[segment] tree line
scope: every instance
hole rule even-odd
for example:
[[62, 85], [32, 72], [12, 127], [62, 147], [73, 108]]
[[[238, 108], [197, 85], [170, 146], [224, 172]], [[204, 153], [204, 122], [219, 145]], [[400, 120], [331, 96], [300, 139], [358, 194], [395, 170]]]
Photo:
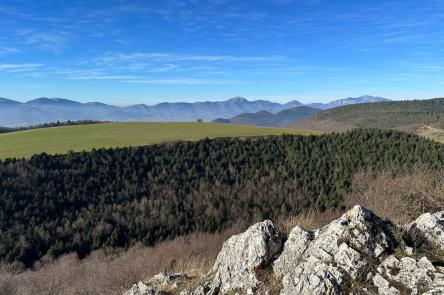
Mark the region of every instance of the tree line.
[[317, 136], [288, 135], [256, 138], [230, 138], [161, 144], [143, 147], [104, 149], [61, 155], [40, 154], [28, 159], [9, 159], [0, 161], [0, 261], [10, 262], [19, 261], [28, 266], [45, 256], [56, 257], [67, 252], [77, 252], [81, 258], [91, 251], [103, 247], [125, 247], [141, 242], [147, 245], [196, 231], [217, 232], [239, 220], [250, 221], [298, 213], [308, 208], [315, 202], [322, 208], [342, 206], [342, 196], [350, 190], [353, 175], [362, 169], [380, 169], [387, 166], [406, 171], [419, 162], [432, 169], [442, 169], [444, 162], [444, 145], [410, 134], [389, 130], [369, 129]]
[[69, 126], [76, 125], [97, 124], [102, 123], [108, 123], [108, 121], [86, 120], [79, 120], [73, 121], [70, 120], [66, 121], [59, 121], [40, 124], [31, 126], [19, 127], [8, 127], [0, 126], [0, 133], [6, 133], [20, 131], [34, 129], [46, 128], [53, 127]]

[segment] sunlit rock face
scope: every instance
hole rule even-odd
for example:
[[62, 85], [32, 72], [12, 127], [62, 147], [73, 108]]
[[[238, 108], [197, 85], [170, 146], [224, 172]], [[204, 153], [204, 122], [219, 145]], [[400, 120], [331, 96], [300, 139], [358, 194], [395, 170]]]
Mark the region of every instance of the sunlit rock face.
[[257, 274], [261, 269], [269, 265], [275, 259], [282, 249], [283, 243], [283, 237], [277, 230], [271, 221], [267, 220], [266, 221], [258, 223], [250, 227], [246, 232], [232, 237], [225, 242], [219, 254], [213, 267], [213, 271], [215, 275], [212, 285], [213, 293], [217, 290], [221, 293], [225, 293], [232, 290], [254, 288], [260, 283]]
[[[267, 220], [255, 224], [241, 234], [233, 236], [225, 242], [211, 270], [197, 279], [183, 273], [171, 274], [162, 272], [146, 282], [139, 282], [123, 295], [144, 295], [169, 294], [192, 295], [244, 294], [256, 294], [260, 295], [273, 294], [289, 295], [336, 294], [389, 294], [393, 295], [408, 294], [420, 294], [433, 295], [444, 294], [444, 268], [438, 254], [444, 249], [443, 212], [423, 214], [414, 221], [401, 228], [397, 228], [389, 222], [383, 220], [367, 209], [356, 205], [338, 219], [319, 229], [310, 231], [300, 226], [295, 226], [287, 237], [278, 231], [271, 221]], [[437, 252], [425, 252], [420, 249], [433, 250]], [[417, 243], [412, 247], [413, 237]]]

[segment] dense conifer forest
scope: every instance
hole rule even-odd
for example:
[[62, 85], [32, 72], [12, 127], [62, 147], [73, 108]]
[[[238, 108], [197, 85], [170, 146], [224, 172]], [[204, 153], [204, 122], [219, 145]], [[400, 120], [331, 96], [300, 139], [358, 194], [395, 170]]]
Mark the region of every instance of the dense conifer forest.
[[19, 261], [29, 266], [44, 256], [56, 257], [67, 252], [77, 252], [81, 257], [100, 247], [126, 247], [141, 241], [147, 245], [195, 231], [215, 232], [223, 229], [240, 219], [247, 221], [255, 219], [269, 218], [274, 219], [282, 215], [298, 213], [315, 203], [322, 208], [341, 206], [343, 196], [350, 188], [353, 175], [361, 169], [389, 167], [407, 171], [419, 162], [432, 169], [442, 169], [444, 164], [444, 145], [410, 134], [389, 130], [370, 129], [318, 136], [296, 136], [290, 135], [256, 138], [232, 138], [172, 143], [133, 148], [106, 149], [52, 156], [44, 154], [34, 156], [30, 159], [9, 159], [0, 162], [0, 260], [7, 262]]

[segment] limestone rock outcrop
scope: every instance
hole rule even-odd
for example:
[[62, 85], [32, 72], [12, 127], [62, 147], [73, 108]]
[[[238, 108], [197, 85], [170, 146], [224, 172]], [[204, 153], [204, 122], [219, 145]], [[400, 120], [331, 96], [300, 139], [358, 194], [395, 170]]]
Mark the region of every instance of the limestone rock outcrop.
[[[160, 273], [145, 283], [139, 282], [123, 295], [156, 295], [165, 294], [198, 295], [248, 294], [267, 295], [279, 294], [283, 295], [358, 294], [402, 295], [407, 294], [444, 295], [444, 270], [441, 252], [444, 248], [444, 212], [423, 214], [410, 224], [398, 228], [389, 222], [383, 220], [367, 209], [360, 206], [355, 206], [338, 219], [319, 229], [311, 231], [299, 226], [294, 226], [284, 244], [285, 238], [269, 220], [255, 224], [243, 233], [233, 236], [225, 242], [210, 272], [193, 278], [183, 273]], [[422, 243], [427, 244], [425, 248], [418, 247]], [[412, 245], [412, 239], [418, 244]], [[438, 252], [427, 252], [431, 249]]]
[[201, 283], [193, 290], [187, 288], [180, 293], [180, 295], [203, 295], [210, 294], [211, 287], [209, 282], [205, 282], [207, 283]]
[[175, 273], [173, 274], [164, 272], [156, 275], [151, 279], [147, 282], [152, 286], [153, 286], [157, 288], [177, 288], [179, 282], [187, 280], [189, 278], [183, 273]]
[[255, 289], [259, 283], [257, 275], [260, 270], [268, 265], [280, 254], [283, 244], [283, 237], [277, 230], [271, 221], [268, 220], [255, 224], [243, 233], [232, 237], [225, 242], [219, 254], [213, 267], [213, 271], [215, 274], [212, 284], [212, 293], [225, 293], [229, 291], [240, 289]]
[[160, 295], [163, 293], [158, 292], [154, 287], [150, 286], [147, 285], [142, 282], [138, 282], [138, 283], [133, 285], [133, 287], [123, 294], [126, 295]]
[[395, 294], [401, 294], [401, 291], [406, 291], [412, 294], [421, 294], [421, 290], [429, 290], [429, 292], [438, 292], [437, 294], [444, 294], [444, 293], [439, 293], [440, 290], [444, 290], [444, 273], [442, 272], [444, 268], [436, 267], [425, 257], [418, 259], [410, 257], [402, 257], [400, 260], [393, 256], [390, 256], [381, 263], [377, 269], [379, 279], [373, 282], [378, 288], [379, 294], [387, 294], [387, 285], [394, 285], [399, 288], [392, 287], [390, 293]]
[[[274, 271], [276, 276], [283, 277], [282, 282], [283, 287], [281, 294], [342, 294], [342, 285], [349, 284], [352, 280], [357, 280], [366, 275], [366, 271], [370, 260], [377, 261], [382, 254], [392, 251], [396, 244], [390, 233], [390, 225], [379, 218], [370, 211], [360, 206], [356, 206], [341, 217], [323, 228], [310, 233], [304, 231], [297, 227], [295, 229], [298, 238], [292, 237], [293, 230], [289, 240], [285, 243], [284, 250], [280, 258], [275, 262]], [[291, 257], [291, 263], [287, 257]]]
[[406, 230], [406, 234], [412, 244], [417, 245], [423, 245], [427, 248], [444, 252], [444, 211], [432, 214], [430, 213], [425, 213], [420, 216], [414, 221], [408, 225]]
[[314, 232], [307, 231], [300, 226], [296, 226], [290, 233], [287, 240], [283, 251], [279, 258], [275, 261], [273, 269], [275, 274], [282, 277], [286, 274], [296, 265], [300, 262], [300, 258], [314, 238], [315, 236]]

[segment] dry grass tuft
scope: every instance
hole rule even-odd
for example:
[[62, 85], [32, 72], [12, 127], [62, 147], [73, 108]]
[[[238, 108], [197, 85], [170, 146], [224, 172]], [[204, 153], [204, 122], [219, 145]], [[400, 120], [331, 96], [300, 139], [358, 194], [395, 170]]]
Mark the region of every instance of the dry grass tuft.
[[385, 170], [376, 174], [370, 171], [364, 171], [356, 174], [353, 181], [352, 193], [347, 196], [346, 202], [349, 207], [358, 204], [370, 209], [378, 215], [391, 221], [398, 226], [402, 226], [412, 221], [425, 212], [436, 212], [444, 209], [444, 171], [435, 172], [422, 167], [416, 166], [411, 173], [401, 174], [396, 174], [389, 170]]
[[294, 216], [290, 216], [279, 218], [275, 223], [279, 230], [287, 234], [297, 225], [299, 225], [308, 230], [312, 230], [320, 228], [334, 220], [340, 217], [344, 212], [338, 209], [330, 209], [325, 211], [315, 210], [305, 213], [304, 212]]
[[79, 260], [76, 255], [72, 254], [64, 256], [53, 262], [40, 265], [34, 270], [29, 270], [22, 272], [13, 270], [10, 265], [4, 265], [0, 267], [0, 290], [2, 295], [23, 294], [86, 294], [90, 295], [97, 294], [121, 294], [136, 282], [145, 280], [160, 272], [168, 271], [172, 272], [196, 269], [206, 271], [210, 269], [224, 241], [231, 236], [240, 232], [245, 228], [242, 224], [238, 224], [220, 234], [209, 234], [201, 233], [193, 234], [170, 241], [161, 243], [154, 247], [146, 247], [139, 245], [126, 250], [106, 249], [96, 251], [83, 260]]

